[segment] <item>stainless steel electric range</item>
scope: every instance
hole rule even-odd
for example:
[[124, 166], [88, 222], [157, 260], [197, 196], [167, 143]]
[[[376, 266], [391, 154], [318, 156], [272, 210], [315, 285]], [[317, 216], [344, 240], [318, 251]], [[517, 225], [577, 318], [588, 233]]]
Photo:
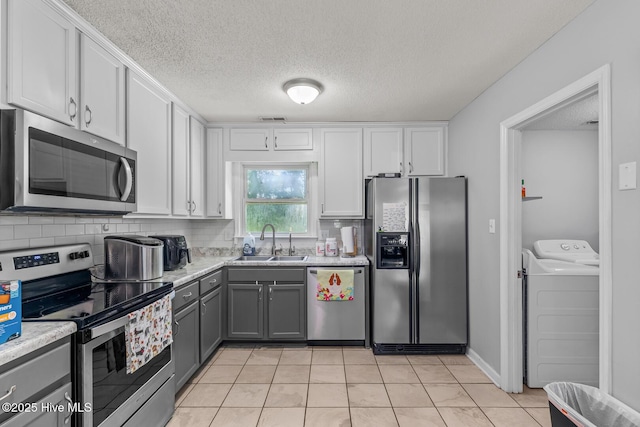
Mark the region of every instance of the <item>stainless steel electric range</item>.
[[89, 411], [75, 413], [75, 426], [162, 426], [172, 417], [175, 395], [174, 366], [170, 345], [133, 373], [127, 373], [126, 328], [130, 320], [128, 315], [163, 298], [172, 292], [172, 283], [159, 281], [129, 282], [99, 282], [92, 280], [90, 269], [93, 265], [93, 254], [89, 243], [0, 252], [0, 280], [22, 279], [23, 321], [74, 321], [78, 330], [72, 338], [73, 345], [72, 366], [74, 389], [73, 400], [81, 407], [91, 406]]

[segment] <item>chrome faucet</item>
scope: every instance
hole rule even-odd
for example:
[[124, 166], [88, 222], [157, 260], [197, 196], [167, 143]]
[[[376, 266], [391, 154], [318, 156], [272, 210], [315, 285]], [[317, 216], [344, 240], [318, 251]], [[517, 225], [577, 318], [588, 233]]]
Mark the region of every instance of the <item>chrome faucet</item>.
[[266, 228], [270, 226], [272, 229], [273, 234], [272, 235], [272, 255], [275, 255], [276, 250], [275, 237], [275, 228], [272, 224], [268, 223], [269, 224], [265, 224], [261, 232], [260, 239], [260, 240], [264, 240], [264, 233]]

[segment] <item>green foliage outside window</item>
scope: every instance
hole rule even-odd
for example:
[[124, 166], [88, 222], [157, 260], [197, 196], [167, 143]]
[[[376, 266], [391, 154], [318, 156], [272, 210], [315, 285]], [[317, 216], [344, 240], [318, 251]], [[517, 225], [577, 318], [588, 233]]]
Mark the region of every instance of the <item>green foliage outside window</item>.
[[307, 180], [308, 174], [306, 168], [279, 169], [245, 168], [245, 230], [259, 233], [265, 224], [270, 223], [275, 226], [276, 232], [287, 233], [291, 230], [294, 233], [306, 233], [308, 229], [308, 209], [307, 196], [308, 190]]

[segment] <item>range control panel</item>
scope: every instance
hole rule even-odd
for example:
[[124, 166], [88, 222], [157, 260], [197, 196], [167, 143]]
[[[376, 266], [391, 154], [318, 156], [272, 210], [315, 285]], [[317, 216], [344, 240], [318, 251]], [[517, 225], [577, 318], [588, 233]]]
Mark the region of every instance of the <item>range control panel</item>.
[[59, 256], [59, 252], [49, 252], [51, 253], [46, 253], [24, 256], [18, 256], [13, 258], [15, 270], [22, 269], [51, 264], [55, 264], [60, 262]]

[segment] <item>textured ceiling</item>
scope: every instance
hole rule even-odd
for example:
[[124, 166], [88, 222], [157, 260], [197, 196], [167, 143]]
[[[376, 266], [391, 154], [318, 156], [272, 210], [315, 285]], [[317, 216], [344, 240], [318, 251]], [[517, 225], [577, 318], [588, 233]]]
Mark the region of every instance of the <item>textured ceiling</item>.
[[589, 124], [586, 122], [599, 120], [599, 113], [598, 94], [596, 93], [578, 101], [572, 103], [527, 125], [523, 130], [598, 130], [598, 124]]
[[[285, 116], [288, 121], [405, 121], [449, 119], [586, 8], [594, 0], [403, 0], [193, 0], [180, 2], [173, 0], [64, 0], [77, 12], [186, 103], [210, 122], [257, 121], [259, 117]], [[301, 106], [291, 102], [281, 88], [287, 80], [300, 77], [312, 78], [321, 82], [325, 89], [314, 103]]]

